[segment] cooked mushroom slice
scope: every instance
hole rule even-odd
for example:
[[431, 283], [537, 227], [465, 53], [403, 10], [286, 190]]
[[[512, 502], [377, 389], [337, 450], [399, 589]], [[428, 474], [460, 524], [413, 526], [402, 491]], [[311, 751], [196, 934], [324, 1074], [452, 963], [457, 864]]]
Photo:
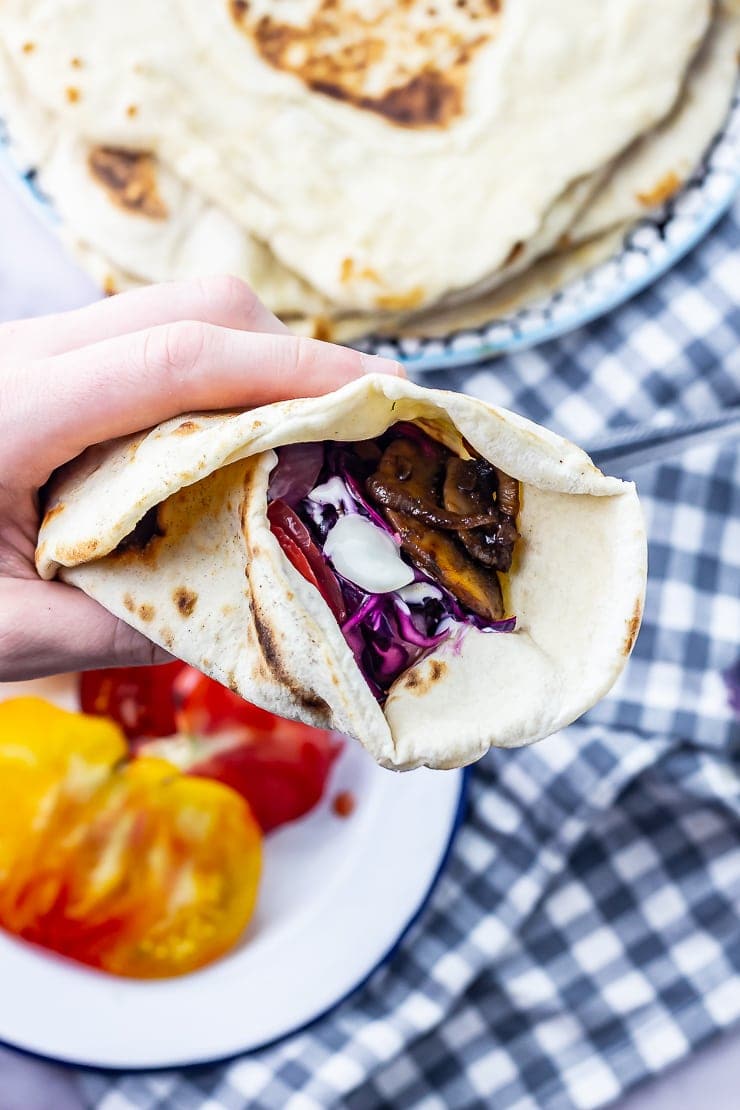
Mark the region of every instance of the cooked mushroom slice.
[[400, 536], [402, 548], [416, 565], [450, 590], [460, 603], [485, 619], [500, 620], [503, 616], [503, 601], [500, 585], [495, 571], [490, 571], [476, 564], [457, 544], [454, 538], [444, 532], [430, 527], [420, 520], [400, 512], [388, 509], [385, 514]]
[[[461, 514], [488, 511], [486, 501], [490, 502], [497, 484], [494, 468], [483, 460], [462, 460], [458, 458], [450, 458], [447, 463], [443, 495], [444, 508]], [[466, 549], [477, 561], [497, 570], [509, 571], [513, 555], [513, 546], [518, 537], [516, 529], [507, 518], [475, 531], [464, 529], [459, 531], [460, 538]]]
[[496, 467], [495, 471], [498, 481], [497, 503], [501, 512], [515, 520], [519, 512], [520, 508], [519, 482]]
[[463, 530], [459, 533], [460, 538], [466, 549], [475, 559], [487, 566], [503, 572], [509, 571], [512, 563], [514, 546], [518, 537], [517, 529], [508, 519], [504, 519], [498, 524], [485, 529], [474, 531]]
[[426, 453], [420, 445], [404, 436], [390, 442], [383, 455], [377, 471], [367, 481], [368, 494], [381, 506], [408, 514], [435, 527], [450, 530], [478, 527], [497, 522], [497, 514], [478, 510], [475, 514], [462, 515], [442, 509], [435, 501], [442, 479], [446, 452], [441, 449]]
[[478, 479], [477, 466], [474, 460], [464, 460], [452, 455], [447, 461], [445, 479], [443, 489], [443, 504], [445, 509], [461, 516], [481, 513], [483, 511], [492, 512], [490, 503], [484, 510], [482, 504], [482, 497], [478, 487]]

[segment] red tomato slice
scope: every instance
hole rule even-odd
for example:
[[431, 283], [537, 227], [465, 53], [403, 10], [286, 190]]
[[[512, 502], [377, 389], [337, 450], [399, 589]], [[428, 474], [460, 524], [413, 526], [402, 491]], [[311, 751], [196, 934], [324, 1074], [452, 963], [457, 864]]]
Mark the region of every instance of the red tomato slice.
[[285, 555], [298, 572], [324, 596], [323, 592], [318, 581], [306, 556], [289, 534], [276, 525], [272, 525], [272, 531]]
[[318, 803], [323, 795], [332, 765], [341, 749], [341, 740], [337, 735], [279, 719], [266, 733], [256, 726], [236, 728], [202, 738], [187, 735], [143, 741], [137, 748], [138, 754], [167, 760], [193, 776], [216, 780], [230, 787], [247, 801], [262, 831], [267, 832], [305, 815]]
[[321, 800], [332, 765], [341, 749], [341, 742], [336, 735], [285, 720], [270, 734], [251, 737], [247, 735], [232, 747], [218, 752], [191, 767], [190, 774], [216, 780], [230, 787], [246, 799], [261, 829], [265, 833], [305, 815]]
[[[262, 829], [266, 832], [309, 812], [322, 797], [331, 767], [341, 748], [341, 742], [335, 734], [300, 723], [285, 720], [255, 706], [192, 668], [186, 668], [176, 677], [173, 692], [177, 706], [176, 718], [180, 731], [193, 735], [213, 737], [216, 742], [211, 753], [207, 744], [201, 744], [185, 758], [190, 773], [218, 780], [232, 787], [248, 801]], [[233, 740], [223, 748], [218, 740], [219, 735], [233, 730]]]
[[[346, 619], [346, 610], [340, 588], [334, 575], [327, 565], [322, 554], [311, 538], [309, 531], [291, 507], [281, 500], [274, 500], [268, 507], [267, 515], [273, 532], [288, 558], [304, 577], [318, 588], [322, 596], [332, 610], [339, 623]], [[310, 566], [312, 576], [306, 575], [294, 561], [285, 543], [286, 539], [293, 542], [300, 550]]]
[[332, 765], [342, 747], [338, 735], [280, 718], [255, 706], [193, 668], [181, 663], [155, 668], [123, 668], [85, 674], [80, 681], [83, 707], [98, 715], [110, 716], [123, 726], [136, 753], [160, 755], [196, 776], [216, 779], [232, 787], [247, 800], [264, 832], [303, 816], [315, 806], [323, 794]]
[[261, 735], [266, 735], [284, 723], [282, 719], [250, 703], [220, 684], [191, 667], [185, 666], [175, 677], [172, 688], [172, 696], [175, 709], [175, 719], [178, 731], [200, 736], [212, 735], [235, 726], [253, 728]]
[[86, 713], [111, 719], [119, 724], [128, 738], [157, 737], [171, 735], [176, 729], [175, 715], [171, 692], [174, 679], [187, 665], [178, 661], [160, 666], [115, 668], [86, 672], [80, 676], [80, 708]]

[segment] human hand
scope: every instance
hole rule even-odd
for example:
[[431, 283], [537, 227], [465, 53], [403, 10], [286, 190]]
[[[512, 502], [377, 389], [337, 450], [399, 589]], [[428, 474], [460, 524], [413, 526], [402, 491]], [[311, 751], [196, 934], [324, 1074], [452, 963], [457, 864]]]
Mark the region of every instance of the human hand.
[[186, 411], [253, 406], [296, 396], [315, 395], [330, 391], [367, 372], [402, 373], [399, 364], [313, 340], [295, 337], [263, 306], [243, 281], [221, 277], [147, 288], [65, 314], [0, 325], [0, 681], [20, 680], [63, 671], [166, 661], [167, 654], [81, 592], [60, 582], [44, 582], [35, 574], [34, 555], [39, 526], [39, 491], [55, 469], [90, 445], [138, 431]]

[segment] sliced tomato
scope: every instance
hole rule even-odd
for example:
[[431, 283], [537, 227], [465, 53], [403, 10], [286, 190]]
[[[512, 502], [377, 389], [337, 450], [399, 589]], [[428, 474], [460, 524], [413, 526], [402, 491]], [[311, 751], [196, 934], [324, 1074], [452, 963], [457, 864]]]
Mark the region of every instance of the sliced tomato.
[[253, 728], [229, 748], [215, 752], [191, 768], [191, 773], [220, 781], [230, 786], [247, 800], [261, 828], [265, 833], [305, 815], [316, 806], [323, 796], [331, 768], [341, 749], [342, 743], [337, 735], [295, 722], [281, 721], [278, 728], [263, 733]]
[[142, 742], [140, 754], [165, 759], [192, 775], [222, 782], [244, 797], [264, 834], [307, 814], [322, 799], [332, 765], [341, 749], [341, 741], [337, 736], [294, 723], [281, 721], [278, 728], [265, 735], [254, 729], [237, 729], [202, 739], [185, 735]]
[[[102, 708], [102, 695], [119, 725], [122, 711], [129, 725], [128, 734], [134, 752], [160, 755], [194, 775], [216, 779], [232, 787], [248, 801], [262, 830], [266, 832], [306, 815], [322, 798], [333, 763], [343, 744], [337, 734], [280, 718], [252, 704], [190, 666], [179, 663], [156, 668], [121, 668], [82, 676], [83, 707]], [[144, 700], [152, 695], [158, 699], [154, 707]], [[142, 733], [132, 733], [131, 722], [142, 728]], [[89, 701], [96, 690], [100, 701]]]
[[60, 780], [65, 780], [67, 792], [76, 799], [83, 799], [107, 776], [110, 766], [126, 757], [128, 748], [119, 728], [111, 722], [64, 713], [53, 705], [37, 698], [19, 698], [0, 703], [0, 889], [21, 846], [25, 844], [32, 830], [41, 826], [51, 810]]
[[175, 680], [174, 695], [177, 706], [176, 717], [181, 738], [143, 744], [139, 750], [163, 755], [191, 773], [224, 782], [246, 798], [262, 830], [267, 832], [304, 815], [316, 805], [323, 795], [331, 768], [342, 747], [342, 740], [337, 734], [280, 718], [245, 701], [224, 687], [191, 668], [185, 668]]
[[172, 690], [173, 680], [187, 665], [179, 662], [158, 666], [102, 669], [83, 673], [80, 678], [79, 694], [81, 708], [85, 713], [109, 718], [118, 724], [129, 739], [171, 735], [176, 727]]
[[157, 978], [183, 974], [205, 965], [233, 947], [253, 913], [261, 865], [261, 834], [245, 800], [221, 784], [181, 775], [168, 761], [146, 758], [121, 763], [125, 742], [121, 732], [108, 722], [63, 711], [31, 699], [1, 704], [0, 708], [0, 811], [13, 809], [14, 767], [25, 762], [27, 796], [36, 800], [27, 813], [23, 837], [10, 838], [0, 890], [0, 925], [22, 938], [114, 974], [140, 978]]
[[283, 552], [297, 571], [323, 595], [320, 585], [306, 556], [289, 534], [277, 525], [273, 525], [271, 529]]
[[235, 727], [252, 730], [255, 735], [265, 736], [288, 722], [252, 704], [222, 685], [193, 668], [186, 665], [175, 678], [172, 687], [172, 698], [175, 709], [175, 719], [178, 732], [198, 736], [210, 736]]
[[[335, 576], [327, 565], [321, 552], [312, 539], [308, 530], [293, 509], [280, 499], [270, 502], [267, 513], [271, 528], [287, 556], [299, 572], [317, 587], [322, 596], [331, 609], [340, 624], [346, 619], [346, 609], [340, 588]], [[286, 538], [299, 548], [310, 566], [312, 576], [308, 577], [294, 561], [286, 544]]]

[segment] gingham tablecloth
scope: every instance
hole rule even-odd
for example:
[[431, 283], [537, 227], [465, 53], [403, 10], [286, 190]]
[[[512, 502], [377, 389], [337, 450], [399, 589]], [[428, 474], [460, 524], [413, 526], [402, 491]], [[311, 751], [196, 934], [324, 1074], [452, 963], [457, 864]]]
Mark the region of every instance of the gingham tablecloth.
[[[740, 730], [723, 676], [740, 660], [740, 443], [724, 441], [630, 472], [641, 492], [650, 536], [650, 579], [644, 625], [628, 670], [612, 695], [571, 729], [528, 750], [489, 753], [473, 771], [469, 813], [432, 901], [389, 964], [326, 1019], [280, 1045], [225, 1065], [177, 1073], [120, 1077], [97, 1073], [80, 1074], [76, 1080], [87, 1104], [106, 1110], [210, 1110], [408, 1107], [555, 1110], [601, 1106], [698, 1047], [740, 1017]], [[705, 416], [740, 403], [740, 205], [706, 242], [656, 286], [603, 320], [538, 350], [459, 373], [430, 375], [424, 380], [506, 405], [582, 443], [625, 425]]]

